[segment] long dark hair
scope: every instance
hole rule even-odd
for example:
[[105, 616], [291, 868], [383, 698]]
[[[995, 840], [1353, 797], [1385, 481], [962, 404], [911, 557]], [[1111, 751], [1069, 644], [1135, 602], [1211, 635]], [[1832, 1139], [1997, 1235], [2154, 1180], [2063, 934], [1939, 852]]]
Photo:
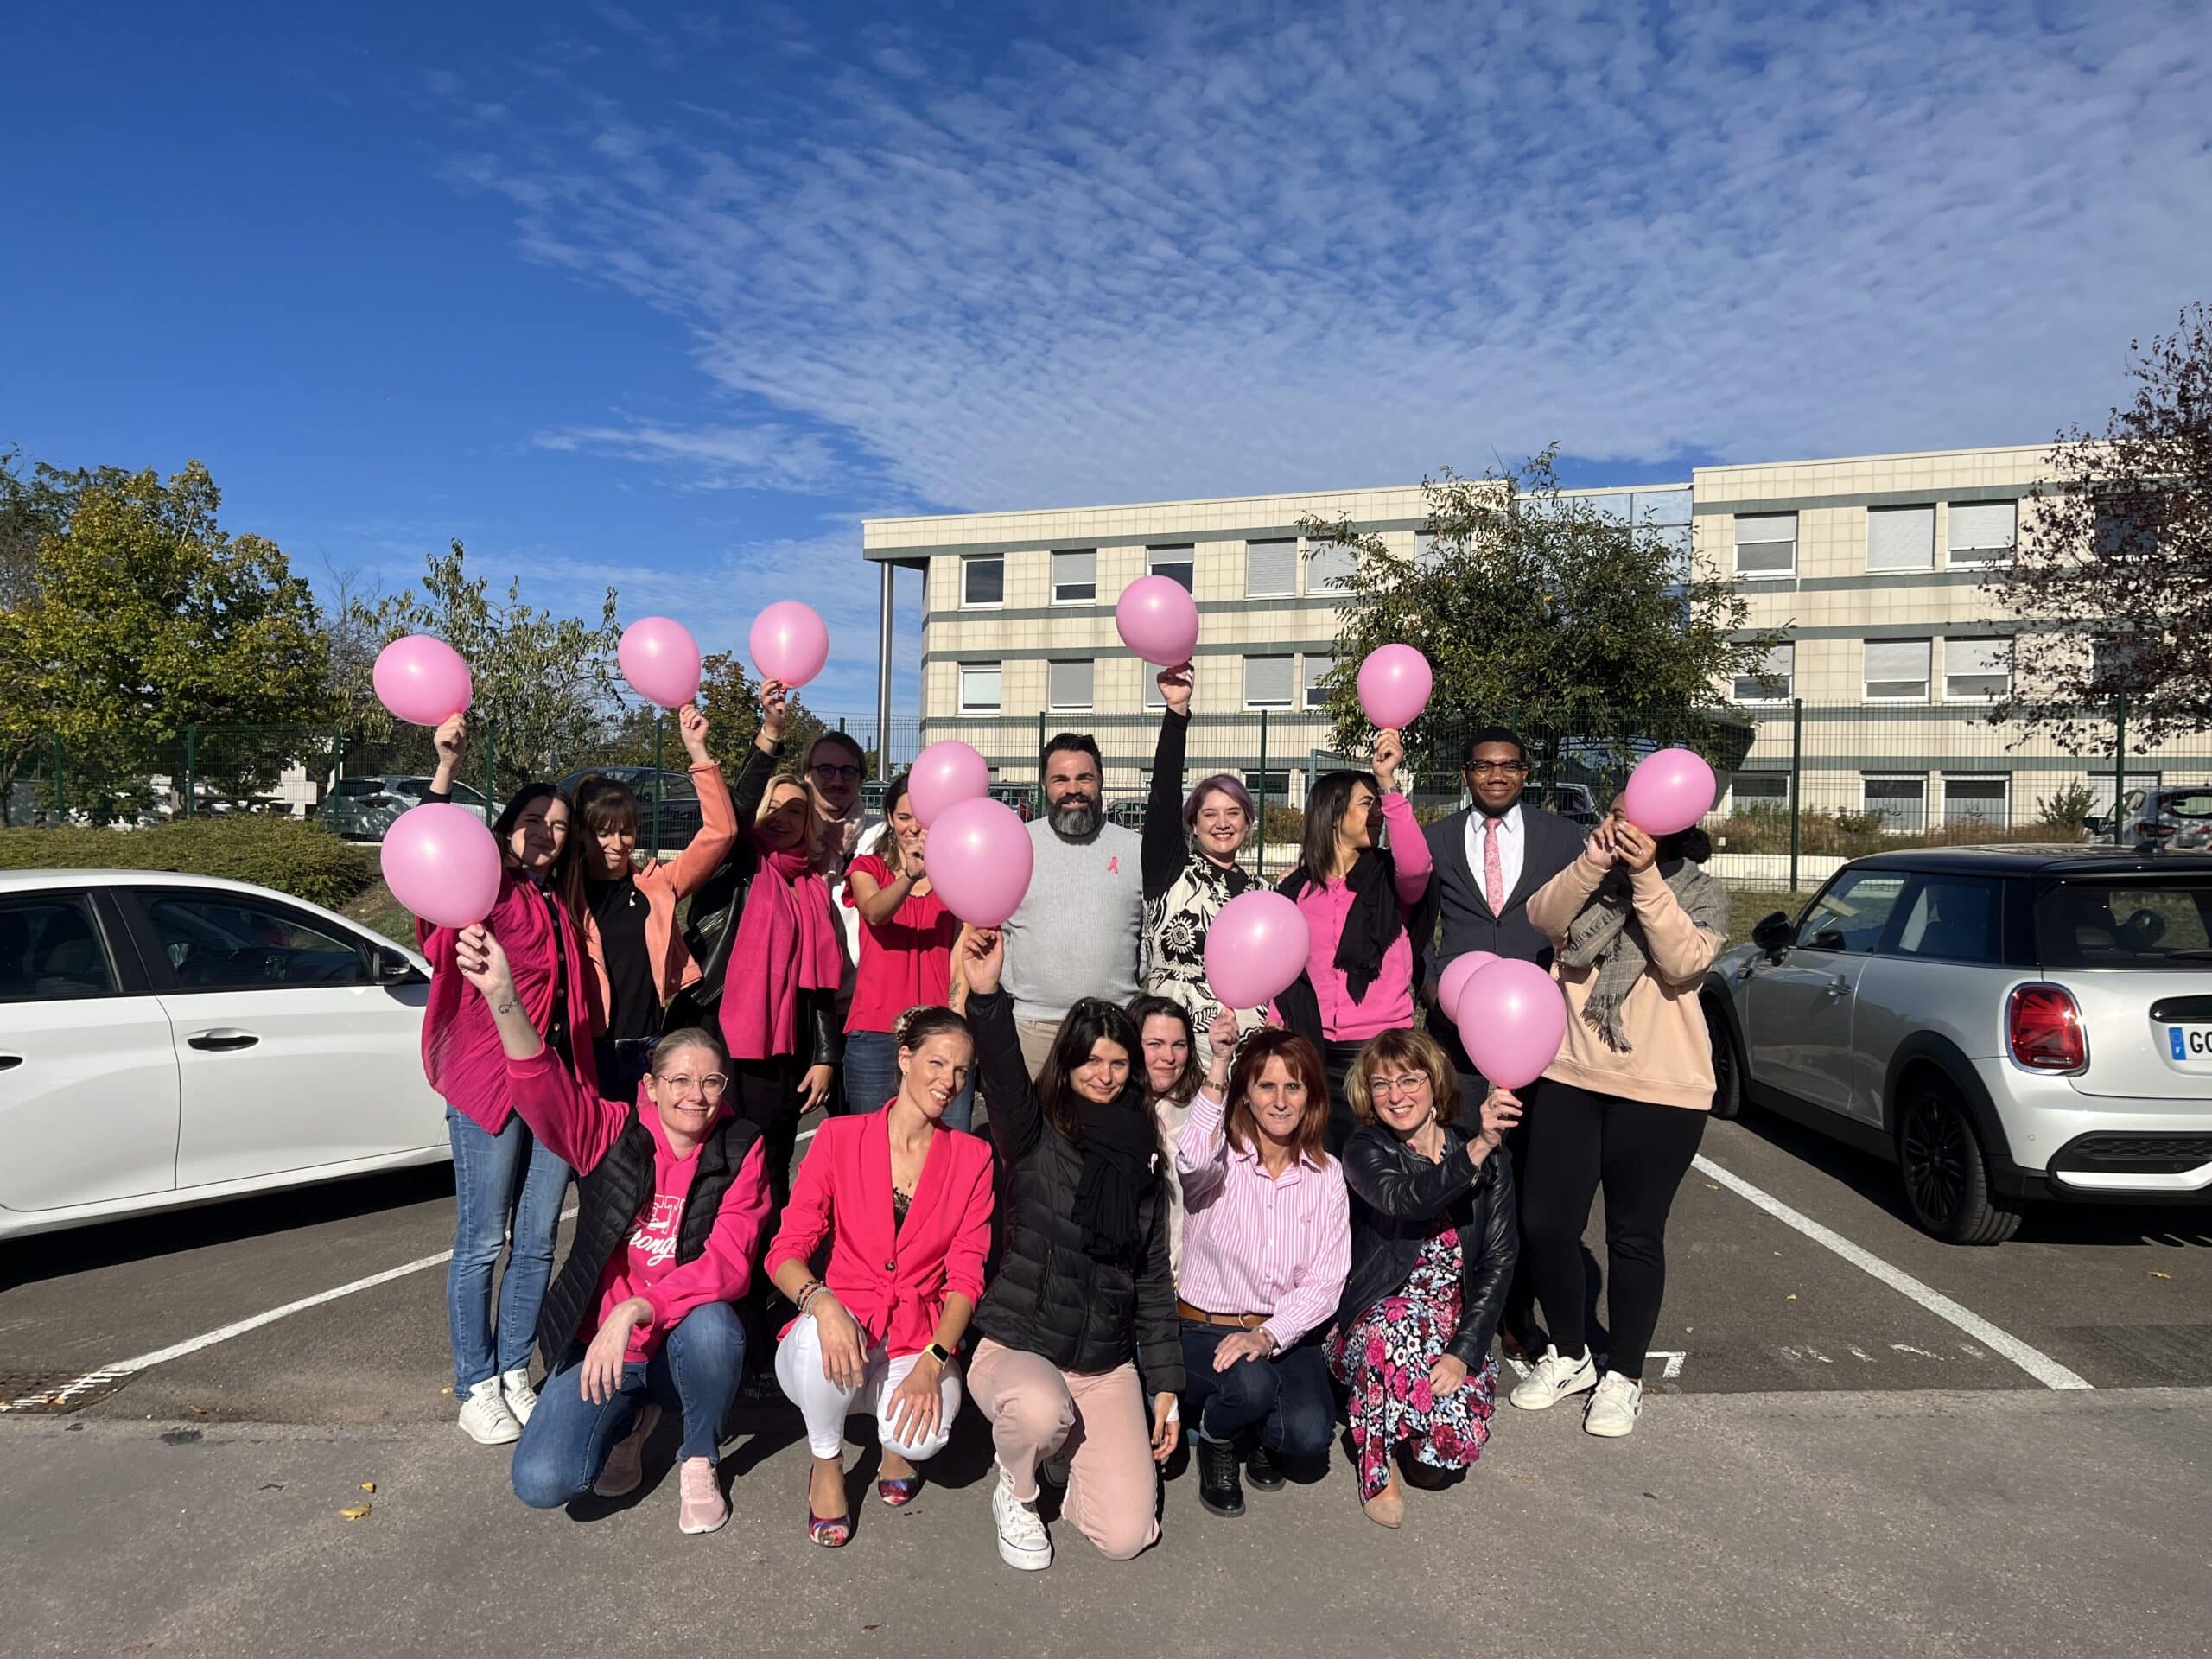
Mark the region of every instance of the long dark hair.
[[[1147, 995], [1137, 997], [1129, 1004], [1128, 1012], [1138, 1033], [1139, 1046], [1133, 1055], [1133, 1065], [1142, 1071], [1141, 1033], [1150, 1020], [1156, 1017], [1173, 1019], [1180, 1024], [1186, 1039], [1186, 1058], [1184, 1069], [1170, 1094], [1161, 1097], [1179, 1107], [1192, 1101], [1205, 1077], [1198, 1060], [1195, 1023], [1188, 1009], [1166, 997]], [[1149, 1093], [1148, 1072], [1145, 1080]]]
[[1338, 831], [1348, 810], [1355, 788], [1363, 784], [1379, 798], [1382, 792], [1377, 778], [1370, 772], [1348, 770], [1328, 772], [1317, 780], [1307, 796], [1300, 862], [1310, 885], [1319, 886], [1333, 876]]
[[893, 819], [899, 801], [910, 792], [912, 772], [903, 772], [892, 779], [882, 798], [883, 824], [877, 855], [894, 877], [905, 874], [904, 855]]
[[1271, 1027], [1253, 1033], [1238, 1056], [1229, 1084], [1230, 1101], [1224, 1132], [1230, 1146], [1240, 1153], [1256, 1152], [1262, 1139], [1249, 1096], [1269, 1059], [1280, 1058], [1294, 1077], [1304, 1083], [1307, 1091], [1304, 1115], [1293, 1146], [1294, 1159], [1318, 1170], [1327, 1167], [1326, 1130], [1330, 1115], [1330, 1090], [1319, 1052], [1306, 1037]]
[[491, 829], [498, 844], [503, 868], [512, 871], [517, 868], [510, 848], [511, 839], [523, 811], [539, 801], [557, 800], [570, 807], [570, 834], [546, 874], [546, 886], [558, 892], [575, 840], [574, 806], [568, 795], [556, 784], [543, 780], [526, 783], [510, 798], [493, 822]]
[[597, 837], [609, 830], [636, 834], [639, 822], [639, 799], [630, 785], [605, 774], [593, 773], [578, 781], [572, 793], [569, 837], [560, 864], [560, 895], [580, 926], [583, 925], [590, 907], [587, 880], [600, 878]]
[[1138, 1028], [1128, 1012], [1117, 1004], [1087, 996], [1076, 1001], [1062, 1021], [1035, 1083], [1039, 1105], [1047, 1122], [1071, 1144], [1081, 1145], [1084, 1102], [1073, 1090], [1070, 1074], [1090, 1058], [1095, 1044], [1102, 1039], [1123, 1047], [1129, 1058], [1130, 1073], [1118, 1102], [1143, 1114], [1147, 1122], [1151, 1122]]

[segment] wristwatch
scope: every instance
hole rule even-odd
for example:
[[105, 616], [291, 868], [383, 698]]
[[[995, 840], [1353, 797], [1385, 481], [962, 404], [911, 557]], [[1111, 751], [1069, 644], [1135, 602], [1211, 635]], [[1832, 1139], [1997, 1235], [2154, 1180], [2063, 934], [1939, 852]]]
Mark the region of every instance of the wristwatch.
[[949, 1365], [953, 1355], [941, 1344], [933, 1341], [925, 1346], [925, 1352], [937, 1360], [941, 1367]]

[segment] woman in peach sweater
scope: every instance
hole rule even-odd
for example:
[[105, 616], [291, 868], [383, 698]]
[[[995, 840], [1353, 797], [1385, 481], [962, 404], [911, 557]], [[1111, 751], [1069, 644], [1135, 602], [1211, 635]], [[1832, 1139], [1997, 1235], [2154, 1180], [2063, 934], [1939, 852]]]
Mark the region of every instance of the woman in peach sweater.
[[[1592, 832], [1583, 855], [1528, 900], [1527, 916], [1550, 938], [1570, 1017], [1560, 1052], [1527, 1101], [1528, 1141], [1522, 1211], [1523, 1251], [1552, 1340], [1533, 1370], [1511, 1393], [1514, 1406], [1535, 1410], [1594, 1388], [1583, 1427], [1592, 1434], [1615, 1438], [1631, 1433], [1641, 1408], [1643, 1369], [1663, 1295], [1665, 1225], [1674, 1197], [1696, 1153], [1715, 1085], [1699, 992], [1706, 969], [1726, 943], [1729, 895], [1701, 867], [1711, 849], [1700, 830], [1656, 840], [1628, 823], [1617, 810]], [[1605, 1194], [1610, 1356], [1602, 1382], [1584, 1338], [1586, 1283], [1580, 1242], [1599, 1185]]]

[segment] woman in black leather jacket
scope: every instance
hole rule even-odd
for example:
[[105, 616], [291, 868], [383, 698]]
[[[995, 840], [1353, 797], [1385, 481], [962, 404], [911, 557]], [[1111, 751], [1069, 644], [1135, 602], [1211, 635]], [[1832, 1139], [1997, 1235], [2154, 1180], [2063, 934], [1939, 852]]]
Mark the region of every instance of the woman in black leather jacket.
[[1402, 1442], [1408, 1483], [1423, 1485], [1473, 1465], [1488, 1437], [1497, 1373], [1491, 1346], [1518, 1252], [1510, 1158], [1498, 1142], [1520, 1116], [1520, 1102], [1505, 1090], [1491, 1091], [1471, 1136], [1453, 1122], [1461, 1105], [1453, 1068], [1443, 1048], [1425, 1033], [1400, 1029], [1367, 1042], [1350, 1067], [1346, 1086], [1357, 1128], [1344, 1147], [1343, 1170], [1355, 1205], [1352, 1260], [1328, 1350], [1332, 1370], [1348, 1391], [1347, 1411], [1364, 1512], [1387, 1528], [1401, 1524], [1403, 1501], [1393, 1455]]

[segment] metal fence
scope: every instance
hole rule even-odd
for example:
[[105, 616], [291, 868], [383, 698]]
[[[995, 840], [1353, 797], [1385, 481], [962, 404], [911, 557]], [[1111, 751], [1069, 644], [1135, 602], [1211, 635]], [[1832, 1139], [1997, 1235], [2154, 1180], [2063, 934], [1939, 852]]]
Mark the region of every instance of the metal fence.
[[[1433, 818], [1464, 804], [1455, 763], [1461, 742], [1480, 725], [1499, 723], [1520, 731], [1532, 755], [1531, 794], [1541, 803], [1578, 815], [1605, 809], [1641, 755], [1668, 743], [1688, 743], [1713, 760], [1724, 791], [1705, 824], [1719, 851], [1715, 868], [1732, 880], [1783, 887], [1816, 883], [1845, 858], [1890, 847], [2108, 836], [2132, 845], [2158, 791], [2212, 782], [2212, 731], [2147, 744], [2130, 731], [2126, 706], [1993, 720], [1986, 704], [1818, 702], [1794, 700], [1717, 710], [1616, 710], [1559, 728], [1510, 709], [1460, 715], [1433, 709], [1414, 731], [1417, 746], [1436, 759], [1408, 782], [1418, 813]], [[215, 812], [324, 815], [343, 779], [427, 776], [432, 758], [428, 734], [408, 730], [372, 745], [328, 728], [194, 727], [162, 745], [31, 743], [19, 752], [5, 798], [7, 823], [106, 822], [126, 825]], [[880, 729], [872, 716], [820, 716], [854, 738], [870, 758], [869, 799], [929, 741], [957, 736], [983, 753], [1001, 798], [1035, 811], [1044, 743], [1064, 729], [1092, 734], [1103, 752], [1104, 808], [1115, 821], [1137, 828], [1149, 785], [1159, 714], [1046, 713], [898, 719]], [[1338, 753], [1322, 711], [1293, 709], [1197, 714], [1188, 734], [1185, 784], [1218, 772], [1236, 774], [1261, 805], [1265, 832], [1250, 855], [1262, 874], [1280, 874], [1294, 852], [1307, 790], [1322, 772], [1365, 760]], [[689, 780], [671, 721], [655, 733], [582, 745], [550, 772], [556, 779], [610, 766], [626, 767], [644, 797], [663, 792], [640, 836], [658, 853], [688, 833]], [[477, 734], [464, 781], [495, 808], [522, 779], [490, 733]], [[750, 734], [716, 733], [715, 747], [733, 768]]]

